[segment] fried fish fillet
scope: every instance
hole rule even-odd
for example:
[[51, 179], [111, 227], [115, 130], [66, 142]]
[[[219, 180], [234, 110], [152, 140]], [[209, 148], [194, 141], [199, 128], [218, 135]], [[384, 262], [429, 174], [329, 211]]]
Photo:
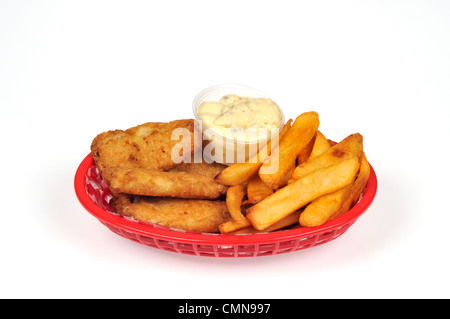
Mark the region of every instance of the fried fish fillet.
[[194, 232], [215, 233], [219, 231], [219, 225], [231, 219], [224, 201], [199, 200], [193, 199], [163, 198], [134, 196], [124, 194], [120, 194], [111, 200], [111, 205], [116, 211], [116, 212], [135, 219], [159, 224], [165, 226]]
[[116, 130], [104, 132], [96, 136], [91, 145], [91, 153], [98, 168], [102, 171], [108, 167], [138, 168], [157, 169], [165, 170], [173, 168], [177, 165], [172, 159], [172, 148], [181, 141], [181, 137], [176, 135], [177, 140], [172, 140], [172, 134], [176, 128], [186, 129], [190, 134], [190, 146], [187, 150], [189, 154], [183, 154], [183, 149], [180, 150], [180, 155], [184, 156], [188, 156], [195, 151], [197, 147], [201, 147], [201, 132], [194, 134], [196, 129], [195, 121], [191, 119], [177, 120], [168, 123], [158, 122], [150, 122], [125, 130]]
[[112, 198], [110, 199], [109, 204], [113, 211], [119, 214], [122, 214], [125, 207], [126, 206], [132, 203], [136, 200], [137, 202], [138, 196], [122, 193], [116, 193], [118, 194], [114, 194]]
[[214, 162], [210, 163], [205, 162], [203, 158], [201, 163], [197, 163], [192, 160], [190, 164], [185, 162], [180, 164], [174, 168], [168, 171], [175, 172], [183, 172], [199, 174], [209, 177], [214, 179], [219, 173], [227, 167], [227, 165], [222, 164]]
[[[112, 193], [125, 193], [129, 194], [162, 197], [171, 197], [197, 199], [216, 199], [226, 193], [227, 187], [218, 183], [214, 179], [215, 174], [213, 177], [203, 175], [198, 169], [204, 165], [200, 163], [198, 168], [196, 163], [182, 165], [184, 170], [188, 170], [192, 168], [193, 172], [183, 171], [170, 171], [170, 172], [138, 168], [125, 168], [117, 167], [105, 169], [102, 175], [108, 184]], [[214, 172], [214, 169], [210, 169], [210, 174]]]

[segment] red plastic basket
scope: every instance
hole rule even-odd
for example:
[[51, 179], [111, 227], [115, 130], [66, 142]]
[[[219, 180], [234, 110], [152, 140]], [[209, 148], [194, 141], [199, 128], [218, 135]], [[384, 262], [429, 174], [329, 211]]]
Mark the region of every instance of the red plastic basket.
[[347, 231], [360, 215], [364, 213], [373, 201], [377, 190], [377, 178], [372, 167], [365, 191], [358, 203], [349, 211], [341, 216], [325, 223], [321, 226], [312, 228], [306, 227], [259, 234], [223, 234], [197, 233], [184, 231], [146, 222], [134, 220], [115, 213], [109, 205], [109, 201], [112, 197], [108, 187], [101, 177], [99, 170], [95, 166], [93, 159], [89, 153], [78, 167], [75, 177], [75, 191], [79, 200], [86, 210], [112, 231], [119, 235], [144, 245], [172, 252], [199, 256], [218, 257], [250, 257], [272, 255], [296, 251], [323, 244], [335, 239]]

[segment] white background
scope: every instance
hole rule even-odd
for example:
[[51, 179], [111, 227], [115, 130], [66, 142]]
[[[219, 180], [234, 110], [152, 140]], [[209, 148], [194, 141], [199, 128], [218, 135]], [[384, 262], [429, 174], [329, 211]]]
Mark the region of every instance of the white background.
[[[449, 298], [450, 258], [449, 159], [448, 155], [450, 107], [450, 1], [282, 1], [4, 1], [0, 2], [0, 111], [1, 165], [0, 298], [421, 298]], [[313, 109], [320, 114], [322, 132], [331, 139], [339, 140], [354, 132], [363, 133], [366, 153], [378, 176], [379, 188], [374, 203], [343, 236], [327, 244], [298, 252], [269, 257], [224, 259], [180, 255], [143, 246], [114, 234], [83, 209], [74, 194], [73, 181], [76, 168], [89, 151], [91, 141], [98, 133], [112, 129], [124, 129], [149, 121], [164, 121], [192, 117], [191, 103], [197, 92], [208, 86], [223, 82], [243, 83], [266, 91], [279, 103], [288, 118]]]

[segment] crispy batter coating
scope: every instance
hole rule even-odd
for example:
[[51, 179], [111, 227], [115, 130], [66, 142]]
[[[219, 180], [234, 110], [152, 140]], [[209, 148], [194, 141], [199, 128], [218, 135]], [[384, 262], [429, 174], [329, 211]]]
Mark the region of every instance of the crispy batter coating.
[[198, 200], [194, 199], [165, 198], [132, 196], [120, 194], [111, 200], [111, 205], [117, 212], [129, 217], [139, 220], [155, 223], [165, 226], [194, 232], [215, 233], [219, 231], [219, 225], [232, 219], [227, 210], [225, 201]]
[[[227, 187], [216, 182], [213, 177], [205, 176], [201, 172], [173, 171], [169, 172], [137, 168], [126, 168], [116, 167], [107, 169], [103, 173], [103, 177], [108, 183], [110, 188], [113, 193], [124, 193], [160, 197], [172, 197], [196, 199], [216, 199], [226, 193]], [[193, 164], [186, 164], [183, 169], [189, 169]]]
[[203, 158], [201, 163], [195, 163], [192, 159], [192, 163], [182, 163], [169, 171], [174, 172], [183, 172], [199, 174], [209, 177], [214, 179], [219, 173], [228, 166], [223, 164], [212, 162], [214, 163], [209, 163], [205, 162]]
[[[172, 140], [172, 132], [179, 127], [187, 129], [191, 137], [184, 153], [180, 152], [180, 157], [193, 159], [194, 153], [201, 150], [202, 142], [202, 133], [196, 131], [194, 120], [178, 120], [167, 123], [147, 123], [125, 130], [115, 130], [102, 133], [95, 137], [91, 146], [91, 154], [104, 179], [108, 184], [113, 195], [109, 205], [116, 212], [140, 220], [189, 231], [219, 233], [219, 225], [231, 219], [225, 201], [216, 200], [226, 193], [228, 187], [217, 183], [213, 178], [227, 166], [215, 163], [210, 164], [203, 161], [199, 163], [175, 163], [172, 159], [172, 150], [176, 145], [180, 146], [180, 139]], [[175, 134], [176, 139], [181, 135]]]
[[[91, 153], [97, 166], [102, 172], [104, 168], [111, 167], [161, 169], [163, 170], [170, 169], [178, 164], [173, 162], [171, 154], [173, 147], [181, 141], [181, 137], [177, 136], [178, 140], [172, 140], [172, 132], [178, 128], [185, 128], [191, 133], [191, 140], [189, 154], [184, 154], [180, 150], [180, 155], [188, 156], [195, 151], [195, 147], [201, 146], [201, 133], [193, 134], [196, 129], [194, 120], [190, 119], [184, 120], [176, 120], [168, 123], [156, 122], [150, 122], [125, 130], [115, 130], [102, 133], [95, 137], [91, 145]], [[200, 139], [194, 143], [194, 137]]]
[[123, 213], [124, 207], [134, 202], [134, 200], [135, 196], [130, 194], [120, 193], [116, 193], [118, 194], [114, 194], [109, 203], [110, 206], [116, 213], [121, 214]]

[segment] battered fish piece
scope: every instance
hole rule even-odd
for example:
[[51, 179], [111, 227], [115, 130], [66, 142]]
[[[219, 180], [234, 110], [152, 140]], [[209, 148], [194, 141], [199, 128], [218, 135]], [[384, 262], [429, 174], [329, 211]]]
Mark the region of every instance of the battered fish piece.
[[181, 137], [177, 135], [178, 140], [171, 140], [172, 132], [178, 128], [183, 128], [188, 130], [191, 138], [189, 152], [188, 154], [184, 154], [181, 148], [180, 155], [188, 157], [198, 148], [202, 145], [201, 140], [202, 136], [200, 132], [193, 133], [197, 130], [194, 119], [186, 119], [184, 120], [176, 120], [168, 123], [158, 122], [150, 122], [125, 130], [118, 130], [108, 131], [100, 134], [95, 137], [91, 145], [91, 153], [97, 166], [103, 173], [104, 168], [112, 167], [135, 168], [143, 168], [159, 170], [166, 170], [174, 167], [178, 164], [172, 161], [172, 148], [181, 141]]
[[231, 220], [225, 201], [217, 201], [188, 199], [166, 198], [144, 197], [131, 197], [122, 194], [112, 199], [111, 204], [117, 212], [129, 217], [139, 220], [155, 223], [165, 226], [194, 232], [215, 233], [219, 232], [219, 225], [223, 223]]
[[183, 172], [199, 174], [209, 177], [214, 179], [219, 173], [227, 167], [227, 165], [214, 162], [212, 163], [207, 163], [202, 157], [202, 162], [196, 164], [192, 158], [191, 163], [182, 163], [177, 166], [169, 171], [174, 172]]
[[122, 214], [124, 207], [134, 202], [136, 197], [136, 201], [138, 201], [138, 196], [122, 193], [116, 193], [118, 194], [114, 194], [112, 198], [110, 199], [109, 204], [113, 211], [119, 214]]
[[[106, 169], [103, 173], [103, 177], [108, 183], [112, 193], [125, 193], [129, 194], [162, 197], [171, 197], [197, 199], [216, 199], [226, 193], [227, 187], [216, 182], [213, 177], [208, 176], [195, 172], [199, 169], [195, 163], [185, 165], [181, 169], [189, 170], [190, 167], [193, 172], [181, 171], [174, 171], [168, 172], [138, 168], [124, 168], [118, 167]], [[211, 175], [215, 172], [212, 168], [209, 173]], [[200, 168], [205, 166], [199, 163]]]

